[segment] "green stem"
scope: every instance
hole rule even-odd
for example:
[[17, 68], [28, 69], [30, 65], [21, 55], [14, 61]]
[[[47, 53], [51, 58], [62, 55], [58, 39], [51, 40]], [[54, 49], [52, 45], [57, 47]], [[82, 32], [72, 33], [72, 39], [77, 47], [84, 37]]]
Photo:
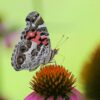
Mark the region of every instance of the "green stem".
[[47, 100], [48, 98], [49, 97], [44, 97], [44, 100]]
[[57, 100], [57, 96], [54, 96], [54, 100]]
[[65, 100], [69, 100], [69, 98], [66, 94], [65, 99]]

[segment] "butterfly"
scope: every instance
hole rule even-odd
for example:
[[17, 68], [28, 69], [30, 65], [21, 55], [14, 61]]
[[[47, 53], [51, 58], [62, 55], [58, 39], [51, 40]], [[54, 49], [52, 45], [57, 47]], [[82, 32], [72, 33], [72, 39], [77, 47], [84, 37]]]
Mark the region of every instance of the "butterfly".
[[43, 65], [50, 63], [54, 57], [58, 52], [58, 49], [53, 49], [51, 48], [51, 44], [48, 31], [42, 18], [38, 12], [34, 11], [32, 12], [31, 12], [27, 15], [25, 20], [26, 22], [26, 27], [21, 33], [20, 40], [15, 47], [15, 48], [12, 54], [11, 61], [13, 68], [17, 71], [24, 70], [22, 69], [30, 70], [28, 71], [34, 70], [40, 66]]

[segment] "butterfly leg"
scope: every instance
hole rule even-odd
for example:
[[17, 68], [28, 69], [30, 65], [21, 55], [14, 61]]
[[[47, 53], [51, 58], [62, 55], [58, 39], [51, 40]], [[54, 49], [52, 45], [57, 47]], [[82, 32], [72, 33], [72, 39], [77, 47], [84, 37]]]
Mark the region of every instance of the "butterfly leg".
[[57, 65], [56, 60], [54, 58], [51, 63], [55, 63], [53, 64]]
[[48, 62], [48, 64], [52, 63], [56, 65], [57, 65], [56, 60], [53, 59], [52, 61]]
[[59, 59], [60, 61], [61, 66], [65, 61], [66, 59], [66, 57], [60, 53], [59, 54], [59, 55], [61, 59]]

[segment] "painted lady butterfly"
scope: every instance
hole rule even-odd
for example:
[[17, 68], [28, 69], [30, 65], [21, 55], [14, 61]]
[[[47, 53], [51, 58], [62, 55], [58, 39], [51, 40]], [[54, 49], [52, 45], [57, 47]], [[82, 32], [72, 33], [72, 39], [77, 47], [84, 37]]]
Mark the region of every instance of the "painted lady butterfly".
[[12, 65], [16, 71], [22, 70], [25, 69], [29, 70], [33, 70], [40, 66], [41, 65], [48, 64], [54, 57], [57, 54], [58, 50], [56, 49], [52, 50], [50, 41], [49, 34], [46, 27], [44, 22], [42, 18], [38, 12], [34, 11], [34, 12], [29, 13], [27, 17], [26, 18], [26, 27], [22, 33], [21, 34], [21, 38], [17, 45], [16, 45], [13, 53], [12, 56], [11, 61], [12, 59]]

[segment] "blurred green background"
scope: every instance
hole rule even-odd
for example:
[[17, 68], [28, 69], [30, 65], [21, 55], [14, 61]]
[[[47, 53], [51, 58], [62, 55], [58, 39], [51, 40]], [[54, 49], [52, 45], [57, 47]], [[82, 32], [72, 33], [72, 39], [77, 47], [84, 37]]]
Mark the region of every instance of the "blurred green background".
[[[34, 10], [38, 11], [40, 13], [44, 20], [49, 31], [52, 47], [53, 49], [57, 45], [57, 41], [61, 40], [62, 35], [68, 36], [69, 38], [68, 40], [63, 42], [63, 46], [62, 43], [59, 47], [60, 49], [58, 54], [55, 58], [58, 64], [61, 64], [65, 66], [68, 70], [72, 72], [77, 79], [76, 86], [81, 92], [84, 92], [83, 86], [81, 82], [80, 81], [80, 74], [83, 63], [84, 63], [88, 56], [96, 45], [96, 44], [100, 42], [100, 0], [0, 0], [0, 17], [2, 20], [1, 24], [3, 24], [5, 28], [4, 28], [3, 32], [0, 33], [0, 95], [4, 96], [5, 97], [9, 100], [24, 100], [24, 97], [32, 91], [29, 87], [30, 87], [29, 82], [31, 80], [33, 75], [39, 68], [35, 71], [32, 72], [24, 71], [17, 72], [12, 68], [11, 63], [11, 56], [14, 48], [14, 44], [18, 43], [19, 36], [17, 36], [25, 27], [26, 23], [25, 22], [25, 18], [28, 13]], [[5, 40], [8, 38], [6, 37], [11, 37], [11, 43], [7, 45], [8, 41]], [[13, 32], [14, 34], [16, 33], [15, 39], [12, 39]]]

